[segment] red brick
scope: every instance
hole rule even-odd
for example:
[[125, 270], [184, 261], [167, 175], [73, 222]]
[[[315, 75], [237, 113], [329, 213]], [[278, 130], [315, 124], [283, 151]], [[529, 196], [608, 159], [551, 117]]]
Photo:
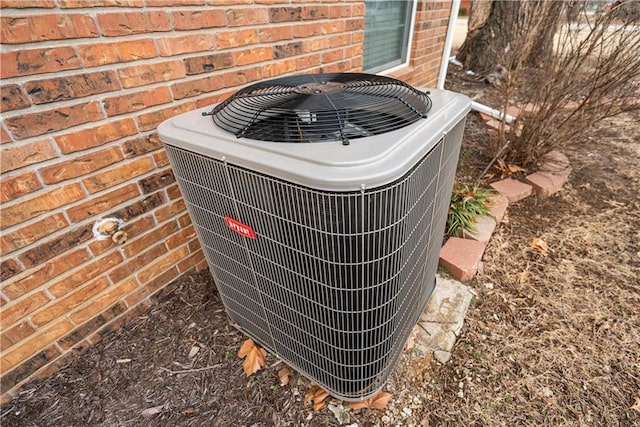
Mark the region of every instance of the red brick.
[[509, 201], [507, 197], [499, 193], [490, 196], [489, 199], [490, 202], [488, 206], [489, 213], [493, 216], [497, 224], [501, 222], [508, 207]]
[[123, 155], [118, 147], [111, 147], [75, 158], [74, 159], [54, 164], [54, 165], [42, 168], [39, 171], [45, 183], [52, 184], [65, 180], [85, 175], [98, 170], [115, 163], [123, 159]]
[[542, 197], [547, 197], [559, 191], [566, 182], [568, 178], [568, 175], [561, 175], [543, 172], [537, 172], [526, 176], [525, 181], [532, 185], [534, 191]]
[[569, 175], [571, 170], [569, 161], [567, 157], [562, 153], [558, 151], [554, 150], [541, 157], [541, 164], [537, 172], [549, 173], [563, 175]]
[[140, 283], [144, 284], [158, 276], [163, 272], [168, 269], [188, 255], [188, 249], [185, 247], [181, 247], [165, 255], [164, 255], [152, 263], [140, 270], [136, 275], [137, 278]]
[[45, 264], [29, 274], [29, 275], [8, 283], [2, 290], [4, 294], [13, 300], [18, 298], [35, 289], [53, 278], [55, 278], [67, 271], [89, 260], [89, 255], [86, 249], [79, 249], [70, 251], [59, 257]]
[[126, 221], [150, 211], [164, 203], [165, 201], [164, 195], [160, 192], [157, 192], [141, 200], [131, 203], [131, 204], [110, 213], [110, 216], [118, 217]]
[[13, 259], [5, 259], [0, 264], [0, 280], [5, 281], [22, 271], [22, 267]]
[[169, 237], [166, 242], [167, 246], [170, 250], [174, 249], [181, 245], [185, 244], [196, 236], [195, 230], [193, 226], [188, 226], [177, 233]]
[[252, 26], [269, 23], [269, 14], [267, 8], [257, 7], [232, 9], [226, 11], [227, 20], [228, 26]]
[[[144, 217], [131, 223], [125, 224], [121, 229], [128, 234], [128, 241], [149, 228], [153, 227], [154, 223], [151, 217]], [[97, 256], [105, 252], [116, 245], [112, 240], [108, 239], [106, 240], [95, 240], [89, 243], [89, 247], [94, 256]]]
[[0, 144], [4, 144], [8, 142], [11, 142], [12, 140], [10, 136], [4, 127], [0, 126]]
[[[94, 332], [113, 319], [119, 316], [123, 313], [127, 311], [127, 305], [123, 302], [119, 302], [102, 313], [86, 322], [59, 340], [58, 343], [61, 349], [66, 350], [74, 346], [79, 342], [88, 337]], [[136, 311], [132, 310], [126, 315], [120, 317], [131, 319], [137, 315]], [[102, 330], [112, 330], [111, 326], [120, 322], [113, 322], [107, 327]], [[89, 340], [85, 340], [81, 346], [87, 345], [90, 345]]]
[[33, 15], [21, 17], [7, 17], [5, 16], [0, 18], [0, 42], [4, 44], [17, 44], [41, 41], [56, 40], [64, 40], [78, 38], [95, 37], [99, 36], [97, 28], [94, 20], [91, 16], [82, 14], [48, 14], [46, 15]]
[[117, 80], [114, 70], [97, 72], [64, 77], [44, 79], [25, 83], [25, 89], [35, 104], [39, 104], [84, 97], [120, 89], [120, 85]]
[[184, 11], [172, 12], [172, 19], [174, 30], [190, 30], [208, 28], [222, 27], [226, 25], [226, 17], [223, 10], [186, 10]]
[[134, 122], [132, 118], [120, 119], [122, 120], [112, 121], [92, 128], [80, 130], [73, 133], [63, 135], [55, 137], [55, 140], [62, 153], [67, 154], [102, 145], [120, 138], [136, 134], [137, 130]]
[[85, 123], [98, 120], [104, 117], [98, 103], [94, 101], [67, 107], [61, 107], [51, 110], [17, 116], [5, 119], [5, 124], [15, 139], [21, 139], [41, 135], [45, 133], [61, 130]]
[[122, 249], [124, 254], [127, 258], [131, 258], [157, 243], [163, 241], [170, 235], [178, 230], [178, 226], [175, 221], [171, 221], [159, 227], [157, 227], [150, 232], [143, 235], [133, 240], [127, 242]]
[[26, 172], [18, 175], [7, 177], [0, 181], [0, 202], [4, 203], [29, 193], [39, 190], [42, 186], [34, 172]]
[[129, 307], [136, 305], [141, 301], [173, 281], [179, 275], [177, 268], [174, 266], [163, 273], [150, 282], [136, 290], [136, 291], [126, 297], [125, 301]]
[[56, 323], [50, 327], [35, 334], [10, 351], [6, 352], [3, 356], [2, 361], [2, 371], [6, 372], [32, 356], [47, 346], [49, 343], [54, 342], [71, 330], [74, 326], [66, 319]]
[[338, 61], [344, 59], [344, 51], [341, 49], [334, 49], [334, 50], [327, 52], [323, 53], [322, 56], [322, 62], [324, 63], [328, 63]]
[[3, 307], [2, 320], [2, 328], [7, 328], [12, 325], [17, 321], [24, 318], [29, 314], [47, 303], [50, 299], [42, 292], [38, 292], [16, 303], [7, 305]]
[[230, 87], [243, 85], [255, 81], [262, 79], [262, 67], [256, 67], [239, 71], [235, 71], [226, 73], [219, 76], [222, 80], [225, 87]]
[[236, 66], [248, 65], [259, 62], [263, 62], [271, 60], [274, 56], [274, 52], [272, 47], [258, 47], [251, 49], [245, 49], [234, 52], [234, 58]]
[[86, 225], [69, 231], [63, 234], [45, 242], [19, 255], [21, 262], [28, 268], [39, 265], [46, 261], [66, 252], [80, 244], [85, 242], [93, 237], [93, 234], [91, 225]]
[[128, 88], [133, 87], [137, 87], [159, 82], [169, 81], [181, 78], [185, 76], [185, 69], [181, 61], [175, 60], [159, 63], [138, 65], [119, 69], [118, 74], [123, 87]]
[[[348, 34], [341, 34], [329, 37], [329, 45], [333, 48], [349, 45], [351, 42], [351, 36]], [[357, 48], [362, 49], [362, 45]]]
[[[9, 329], [2, 334], [3, 342], [8, 341], [11, 345], [16, 344], [34, 333], [35, 329], [25, 322], [23, 322]], [[1, 350], [6, 351], [6, 347]]]
[[147, 131], [155, 129], [160, 123], [169, 118], [184, 112], [190, 111], [194, 109], [194, 104], [190, 102], [180, 104], [171, 106], [171, 107], [143, 114], [137, 116], [138, 125], [141, 131]]
[[497, 191], [507, 197], [510, 203], [514, 203], [527, 197], [532, 194], [532, 186], [528, 184], [523, 183], [510, 178], [507, 178], [493, 183], [489, 185]]
[[275, 27], [270, 27], [262, 28], [258, 29], [258, 34], [260, 42], [264, 43], [280, 41], [285, 40], [289, 40], [293, 38], [293, 26], [279, 26]]
[[186, 74], [189, 75], [199, 74], [232, 67], [234, 64], [234, 55], [230, 53], [217, 53], [203, 56], [187, 58], [183, 60], [184, 66], [186, 70]]
[[216, 76], [209, 76], [194, 80], [179, 82], [172, 85], [171, 88], [174, 98], [174, 99], [178, 100], [199, 95], [205, 93], [217, 90], [225, 86], [219, 76], [215, 75]]
[[188, 213], [185, 213], [177, 218], [179, 224], [181, 228], [184, 228], [192, 224], [191, 219]]
[[167, 252], [167, 249], [163, 242], [154, 246], [141, 254], [137, 255], [136, 257], [112, 270], [108, 274], [110, 279], [114, 282], [118, 282], [128, 277], [146, 265], [157, 259], [162, 255]]
[[1, 91], [1, 95], [0, 112], [4, 112], [14, 110], [26, 108], [31, 105], [25, 94], [20, 86], [15, 84], [10, 85], [2, 86]]
[[67, 209], [67, 214], [72, 222], [77, 222], [97, 214], [104, 213], [109, 209], [125, 201], [132, 199], [140, 194], [138, 187], [134, 184], [130, 184], [125, 186], [109, 192], [109, 193], [93, 198], [86, 202]]
[[[274, 23], [292, 21], [300, 21], [302, 18], [302, 7], [298, 6], [296, 7], [274, 7], [269, 9], [269, 22]], [[309, 7], [305, 8], [308, 14], [319, 13], [323, 10], [327, 10], [326, 6], [324, 7]]]
[[271, 62], [262, 66], [264, 78], [270, 78], [280, 76], [284, 74], [293, 72], [297, 70], [296, 66], [296, 62], [294, 58], [290, 58], [288, 59], [280, 60], [276, 62]]
[[218, 49], [226, 49], [254, 44], [259, 42], [258, 32], [254, 29], [239, 29], [237, 30], [216, 32], [216, 44]]
[[296, 25], [294, 28], [294, 37], [301, 38], [306, 38], [323, 34], [323, 24], [318, 22], [308, 23]]
[[202, 261], [205, 260], [204, 254], [201, 250], [196, 252], [179, 262], [178, 263], [178, 269], [180, 273], [184, 273], [191, 269], [191, 268], [195, 266]]
[[144, 178], [138, 181], [138, 184], [142, 190], [143, 194], [147, 194], [152, 193], [159, 189], [163, 188], [175, 182], [175, 178], [173, 172], [170, 168], [166, 169]]
[[162, 143], [159, 139], [157, 133], [152, 133], [144, 136], [127, 141], [123, 143], [122, 148], [126, 158], [130, 158], [153, 151], [160, 149], [162, 147]]
[[466, 230], [462, 230], [462, 238], [474, 240], [487, 244], [491, 237], [496, 226], [496, 222], [494, 218], [490, 216], [486, 216], [477, 216], [474, 224], [475, 230], [473, 231]]
[[163, 152], [155, 153], [153, 154], [153, 158], [156, 165], [156, 167], [163, 167], [168, 165], [169, 164], [169, 160], [166, 151], [161, 151]]
[[205, 0], [146, 0], [146, 6], [149, 7], [177, 6], [197, 6], [205, 4]]
[[52, 8], [56, 7], [55, 0], [0, 0], [0, 8]]
[[154, 169], [154, 165], [150, 157], [143, 157], [124, 164], [120, 164], [115, 167], [103, 172], [94, 175], [83, 180], [85, 187], [89, 193], [94, 193], [121, 183], [150, 171]]
[[57, 47], [22, 50], [12, 52], [0, 53], [0, 60], [2, 67], [0, 67], [0, 78], [6, 78], [75, 69], [81, 68], [83, 66], [72, 47], [63, 46]]
[[9, 227], [33, 218], [58, 207], [74, 202], [83, 198], [84, 194], [80, 185], [76, 183], [57, 188], [43, 194], [3, 207], [2, 222], [1, 228]]
[[[61, 8], [77, 8], [100, 7], [143, 7], [145, 0], [93, 0], [89, 1], [85, 0], [57, 0]], [[148, 4], [153, 0], [146, 0]]]
[[322, 37], [324, 38], [318, 38], [306, 40], [303, 41], [303, 47], [302, 51], [305, 53], [309, 53], [330, 48], [331, 47], [329, 38]]
[[157, 57], [158, 53], [153, 40], [149, 38], [135, 40], [85, 45], [81, 45], [77, 47], [81, 59], [86, 67], [91, 67], [108, 64], [133, 61]]
[[118, 252], [113, 252], [98, 259], [94, 259], [91, 263], [82, 267], [71, 274], [64, 277], [60, 274], [56, 277], [57, 280], [48, 287], [48, 291], [54, 296], [58, 298], [77, 288], [81, 288], [87, 281], [95, 278], [119, 264], [123, 260], [122, 255]]
[[296, 69], [300, 70], [314, 66], [317, 66], [321, 64], [321, 54], [315, 54], [311, 55], [307, 55], [303, 57], [297, 58], [295, 60], [296, 65]]
[[[328, 17], [333, 19], [342, 18], [347, 18], [352, 16], [352, 5], [330, 5], [329, 8]], [[356, 13], [354, 16], [358, 16]]]
[[21, 363], [18, 367], [7, 373], [3, 373], [1, 387], [4, 396], [11, 395], [9, 389], [24, 380], [54, 359], [60, 354], [56, 348], [52, 345], [50, 345], [27, 360]]
[[324, 19], [329, 17], [329, 6], [319, 6], [316, 5], [312, 6], [306, 6], [302, 8], [302, 18], [305, 20], [313, 20]]
[[104, 99], [103, 104], [108, 116], [113, 116], [145, 109], [160, 104], [171, 102], [171, 94], [169, 88], [165, 86], [161, 86], [156, 88], [144, 91], [112, 97]]
[[9, 233], [3, 233], [0, 239], [0, 253], [7, 254], [30, 244], [63, 228], [68, 224], [63, 214], [57, 213], [38, 221]]
[[485, 249], [485, 244], [474, 240], [465, 239], [453, 237], [448, 239], [440, 252], [440, 265], [446, 269], [455, 277], [461, 281], [469, 281], [477, 272], [478, 267]]
[[211, 33], [203, 33], [199, 34], [195, 34], [173, 37], [158, 38], [157, 43], [160, 56], [170, 56], [187, 53], [213, 50], [215, 47], [215, 36]]
[[173, 184], [175, 185], [169, 186], [166, 190], [166, 192], [170, 200], [175, 200], [182, 197], [179, 187], [177, 184]]
[[168, 14], [163, 9], [150, 12], [105, 13], [101, 13], [97, 15], [98, 21], [103, 35], [108, 37], [144, 33], [163, 31], [170, 31], [171, 27]]
[[196, 108], [210, 107], [216, 104], [225, 100], [234, 94], [237, 91], [235, 90], [228, 91], [204, 97], [201, 97], [195, 100], [195, 104]]
[[43, 139], [35, 142], [11, 146], [0, 151], [0, 170], [4, 173], [57, 157], [56, 153], [52, 146], [51, 142], [47, 139]]
[[106, 291], [91, 303], [85, 307], [78, 310], [69, 316], [74, 323], [78, 325], [96, 316], [113, 304], [119, 299], [134, 290], [137, 286], [134, 280], [128, 279], [107, 289]]
[[102, 277], [87, 284], [88, 279], [83, 280], [83, 286], [79, 288], [65, 297], [60, 299], [56, 299], [54, 303], [47, 306], [37, 313], [31, 316], [31, 320], [35, 326], [40, 327], [64, 315], [87, 301], [100, 292], [109, 287], [109, 282], [103, 277]]

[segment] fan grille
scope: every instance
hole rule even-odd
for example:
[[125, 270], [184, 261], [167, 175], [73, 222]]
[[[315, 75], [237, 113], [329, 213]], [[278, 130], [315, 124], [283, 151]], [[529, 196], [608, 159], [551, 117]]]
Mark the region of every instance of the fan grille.
[[254, 84], [239, 91], [210, 112], [216, 125], [237, 136], [264, 141], [292, 143], [304, 143], [338, 141], [348, 144], [350, 139], [382, 134], [405, 127], [426, 116], [431, 107], [431, 101], [428, 95], [400, 81], [387, 77], [368, 74], [346, 73], [318, 74], [284, 77]]

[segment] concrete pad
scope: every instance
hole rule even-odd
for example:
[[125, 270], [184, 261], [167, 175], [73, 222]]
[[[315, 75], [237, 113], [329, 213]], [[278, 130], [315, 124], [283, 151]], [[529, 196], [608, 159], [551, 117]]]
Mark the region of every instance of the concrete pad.
[[453, 237], [449, 239], [441, 249], [440, 254], [440, 265], [449, 271], [453, 276], [459, 280], [464, 281], [470, 280], [477, 272], [479, 264], [485, 248], [485, 244], [478, 241]]
[[437, 276], [436, 281], [436, 286], [428, 303], [418, 323], [414, 328], [415, 342], [413, 349], [413, 357], [424, 357], [431, 354], [442, 363], [446, 363], [450, 358], [455, 342], [461, 331], [466, 313], [475, 294], [469, 287], [455, 280]]
[[462, 233], [462, 238], [474, 240], [484, 243], [488, 243], [494, 231], [496, 226], [496, 222], [494, 218], [490, 216], [477, 216], [475, 226], [475, 231], [463, 230]]
[[499, 193], [489, 196], [490, 204], [487, 206], [490, 213], [494, 218], [497, 225], [501, 222], [508, 207], [509, 201], [507, 197]]
[[507, 178], [500, 181], [495, 182], [489, 185], [494, 189], [508, 198], [509, 203], [513, 203], [523, 199], [527, 197], [532, 194], [532, 186], [528, 184], [523, 183], [510, 178]]

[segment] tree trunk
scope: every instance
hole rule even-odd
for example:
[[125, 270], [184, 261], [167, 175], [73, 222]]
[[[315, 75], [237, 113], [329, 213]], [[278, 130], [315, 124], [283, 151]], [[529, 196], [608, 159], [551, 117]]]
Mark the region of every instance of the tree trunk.
[[477, 0], [473, 3], [467, 36], [456, 57], [469, 69], [481, 73], [487, 73], [500, 64], [510, 70], [524, 63], [535, 65], [552, 53], [553, 38], [559, 23], [564, 2], [552, 2], [541, 0], [523, 1]]

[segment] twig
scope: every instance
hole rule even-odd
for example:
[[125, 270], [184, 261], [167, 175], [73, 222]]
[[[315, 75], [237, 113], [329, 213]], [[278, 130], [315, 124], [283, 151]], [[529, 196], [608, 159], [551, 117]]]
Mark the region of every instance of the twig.
[[510, 141], [507, 141], [500, 149], [497, 153], [485, 168], [479, 175], [474, 182], [474, 184], [477, 184], [484, 176], [498, 159], [507, 148], [510, 144]]
[[160, 367], [160, 369], [171, 374], [177, 374], [186, 373], [197, 372], [212, 369], [217, 368], [221, 366], [221, 364], [215, 364], [217, 365], [213, 365], [205, 367], [193, 369], [189, 369], [173, 371], [163, 367]]

